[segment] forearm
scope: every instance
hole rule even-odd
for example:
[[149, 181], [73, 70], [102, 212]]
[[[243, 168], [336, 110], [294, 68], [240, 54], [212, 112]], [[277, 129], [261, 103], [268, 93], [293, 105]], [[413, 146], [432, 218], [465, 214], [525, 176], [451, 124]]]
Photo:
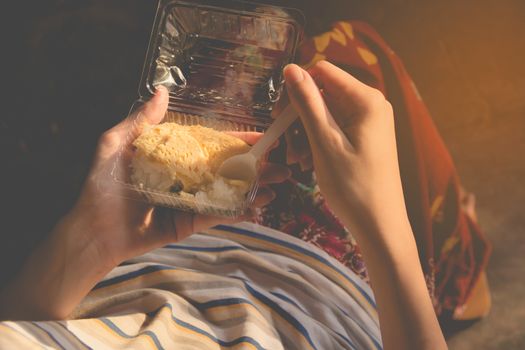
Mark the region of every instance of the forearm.
[[25, 319], [35, 320], [58, 319], [63, 319], [67, 317], [97, 282], [111, 270], [112, 264], [103, 260], [98, 248], [91, 238], [88, 227], [69, 213], [57, 226], [48, 239], [41, 244], [29, 258], [15, 280], [0, 294], [0, 319], [20, 320]]
[[377, 303], [383, 341], [385, 349], [446, 349], [447, 347], [435, 315], [422, 270], [414, 237], [408, 219], [406, 215], [380, 214], [381, 217], [375, 216], [371, 217], [366, 224], [358, 225], [355, 234], [363, 254], [367, 267]]

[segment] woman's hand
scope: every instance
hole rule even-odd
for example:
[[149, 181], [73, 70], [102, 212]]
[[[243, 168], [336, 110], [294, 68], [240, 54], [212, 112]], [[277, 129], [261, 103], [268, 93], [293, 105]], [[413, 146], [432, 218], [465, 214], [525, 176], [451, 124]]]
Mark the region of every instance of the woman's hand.
[[[128, 134], [132, 129], [129, 123], [140, 123], [157, 124], [164, 118], [168, 103], [168, 91], [160, 86], [155, 96], [138, 111], [134, 121], [128, 118], [102, 135], [92, 168], [80, 197], [71, 214], [75, 221], [83, 222], [90, 227], [90, 235], [101, 254], [101, 258], [109, 259], [107, 264], [114, 266], [123, 261], [169, 243], [183, 239], [197, 231], [220, 224], [240, 221], [244, 218], [228, 219], [196, 214], [164, 208], [156, 208], [137, 200], [129, 200], [132, 196], [124, 186], [113, 180], [111, 173], [120, 149], [123, 157], [132, 157], [131, 144], [133, 137], [129, 138]], [[275, 194], [265, 185], [282, 182], [289, 176], [289, 171], [283, 166], [275, 164], [265, 164], [262, 169], [261, 186], [253, 206], [264, 206], [274, 198]], [[249, 144], [254, 144], [261, 134], [255, 133], [235, 133]], [[122, 172], [126, 172], [128, 162], [124, 161], [119, 163]]]
[[320, 189], [330, 206], [355, 236], [362, 251], [377, 302], [383, 342], [386, 349], [445, 349], [446, 345], [434, 312], [420, 264], [415, 241], [406, 212], [398, 163], [392, 107], [380, 92], [363, 84], [347, 73], [326, 61], [321, 61], [307, 72], [295, 65], [286, 66], [285, 75], [288, 97], [300, 116], [306, 132], [312, 152], [314, 167]]
[[[111, 173], [118, 153], [122, 150], [124, 158], [131, 156], [131, 146], [132, 138], [128, 138], [131, 120], [128, 118], [107, 132], [101, 137], [91, 170], [79, 199], [75, 206], [57, 225], [48, 238], [32, 254], [17, 277], [0, 295], [0, 319], [62, 319], [68, 316], [97, 282], [122, 261], [184, 238], [197, 231], [222, 223], [231, 223], [245, 218], [229, 219], [200, 215], [164, 208], [156, 208], [140, 201], [129, 199], [129, 194], [124, 186], [113, 180]], [[291, 174], [286, 167], [274, 164], [267, 164], [263, 167], [260, 181], [262, 185], [255, 200], [254, 206], [263, 206], [270, 202], [276, 195], [265, 185], [284, 181]], [[157, 124], [162, 120], [167, 110], [168, 96], [166, 89], [160, 88], [154, 97], [143, 106], [137, 117], [141, 123]], [[261, 134], [244, 133], [237, 135], [249, 143], [254, 143]], [[130, 170], [123, 167], [122, 171]], [[127, 166], [122, 162], [121, 167]]]
[[321, 61], [307, 72], [296, 66], [288, 67], [285, 72], [289, 98], [300, 115], [311, 147], [317, 180], [322, 193], [335, 213], [350, 224], [351, 228], [358, 231], [365, 224], [364, 220], [388, 210], [398, 217], [406, 217], [405, 208], [398, 164], [393, 114], [392, 108], [381, 92], [363, 84], [344, 71], [325, 61]]

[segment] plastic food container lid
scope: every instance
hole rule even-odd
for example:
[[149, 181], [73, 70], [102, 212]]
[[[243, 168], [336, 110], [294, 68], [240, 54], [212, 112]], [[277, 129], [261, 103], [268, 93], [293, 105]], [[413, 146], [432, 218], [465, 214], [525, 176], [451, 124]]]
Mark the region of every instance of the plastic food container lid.
[[142, 100], [148, 100], [157, 85], [164, 85], [170, 90], [170, 109], [206, 117], [212, 117], [219, 115], [223, 118], [253, 125], [265, 126], [271, 122], [269, 115], [273, 105], [279, 98], [283, 89], [283, 79], [282, 72], [285, 65], [293, 61], [297, 47], [302, 37], [304, 18], [298, 10], [237, 1], [161, 0], [157, 11], [141, 81], [139, 93]]

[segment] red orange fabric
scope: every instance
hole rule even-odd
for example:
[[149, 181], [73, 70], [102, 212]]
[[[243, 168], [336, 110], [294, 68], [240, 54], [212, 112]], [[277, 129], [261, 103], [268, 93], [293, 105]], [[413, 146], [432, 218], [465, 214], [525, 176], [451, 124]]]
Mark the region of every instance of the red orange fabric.
[[[407, 209], [419, 250], [421, 262], [434, 303], [437, 314], [461, 315], [461, 311], [487, 263], [491, 250], [491, 246], [476, 223], [463, 212], [461, 202], [463, 193], [452, 159], [433, 122], [429, 112], [399, 57], [389, 47], [377, 32], [367, 24], [360, 22], [336, 22], [331, 31], [307, 40], [301, 47], [298, 62], [307, 67], [320, 60], [325, 59], [341, 67], [368, 84], [382, 91], [394, 107], [400, 167]], [[349, 232], [331, 212], [317, 188], [314, 174], [309, 171], [303, 172], [298, 165], [292, 165], [293, 179], [287, 183], [277, 186], [278, 199], [259, 212], [255, 221], [299, 237], [320, 247], [367, 280], [367, 273], [357, 245]], [[285, 145], [273, 151], [272, 158], [276, 161], [285, 162]]]

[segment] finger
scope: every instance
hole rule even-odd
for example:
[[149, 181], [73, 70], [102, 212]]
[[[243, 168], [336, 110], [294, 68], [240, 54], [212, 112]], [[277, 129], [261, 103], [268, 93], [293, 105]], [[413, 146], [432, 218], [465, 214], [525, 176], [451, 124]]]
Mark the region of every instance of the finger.
[[230, 224], [240, 221], [237, 219], [195, 214], [171, 209], [172, 208], [162, 208], [158, 207], [154, 209], [153, 226], [148, 234], [144, 236], [140, 242], [141, 246], [139, 250], [144, 251], [148, 251], [165, 245], [170, 243], [174, 243], [182, 240], [195, 233], [220, 224]]
[[226, 217], [220, 217], [207, 215], [197, 214], [192, 215], [193, 224], [193, 228], [192, 233], [198, 232], [218, 225], [226, 225], [235, 223], [240, 221], [238, 218]]
[[156, 87], [156, 91], [153, 97], [147, 102], [144, 105], [140, 111], [141, 115], [144, 119], [144, 120], [150, 124], [157, 124], [161, 122], [164, 117], [168, 107], [169, 99], [169, 92], [164, 86], [160, 85]]
[[[119, 133], [122, 135], [129, 132], [131, 137], [128, 138], [128, 142], [130, 143], [147, 129], [151, 125], [159, 124], [163, 119], [167, 111], [169, 100], [169, 94], [167, 89], [163, 86], [158, 86], [155, 95], [138, 110], [135, 118], [127, 118], [113, 129], [119, 129]], [[135, 127], [132, 125], [136, 123]]]
[[[133, 155], [132, 151], [130, 147], [134, 139], [139, 136], [143, 129], [141, 126], [134, 127], [135, 118], [128, 117], [104, 133], [99, 140], [97, 151], [93, 166], [93, 169], [97, 169], [111, 157], [115, 156], [120, 148], [123, 151], [122, 156], [127, 160]], [[168, 92], [166, 88], [162, 87], [157, 90], [153, 98], [145, 104], [138, 113], [139, 122], [146, 122], [145, 124], [157, 123], [161, 121], [167, 109], [168, 101]]]
[[320, 61], [310, 68], [308, 71], [318, 85], [322, 90], [329, 108], [336, 107], [340, 109], [354, 108], [357, 112], [367, 110], [371, 107], [370, 96], [378, 91], [363, 83], [342, 69], [326, 61]]
[[231, 224], [238, 221], [237, 219], [198, 214], [176, 210], [172, 210], [172, 218], [173, 216], [175, 234], [171, 235], [171, 241], [173, 242], [182, 240], [195, 233], [220, 224]]
[[[259, 132], [245, 132], [231, 131], [226, 132], [226, 133], [232, 136], [239, 138], [245, 142], [250, 145], [254, 145], [264, 134]], [[279, 144], [279, 140], [277, 140], [270, 148], [269, 150], [276, 148]]]
[[388, 104], [382, 92], [363, 83], [335, 65], [325, 61], [320, 61], [309, 70], [317, 84], [322, 87], [322, 95], [337, 124], [351, 143], [354, 148], [359, 148], [362, 140], [362, 131], [366, 130], [365, 125], [370, 125], [376, 121], [382, 119], [390, 114], [384, 112], [388, 109]]
[[231, 131], [227, 131], [226, 134], [236, 137], [242, 140], [248, 144], [251, 145], [255, 144], [263, 135], [263, 133], [257, 132], [247, 132]]
[[259, 208], [264, 206], [268, 204], [276, 198], [276, 196], [275, 192], [268, 187], [266, 186], [261, 186], [257, 192], [257, 194], [252, 205], [250, 206], [253, 208]]
[[[138, 112], [139, 122], [146, 122], [150, 124], [158, 124], [163, 118], [167, 110], [169, 99], [169, 94], [167, 89], [163, 86], [159, 86], [154, 96], [147, 102], [144, 105]], [[128, 132], [132, 132], [133, 139], [141, 133], [141, 128], [133, 128], [132, 125], [134, 121], [133, 118], [128, 117], [118, 124], [106, 132], [106, 135], [112, 135], [113, 138], [123, 139]]]
[[332, 140], [338, 134], [342, 134], [340, 130], [325, 104], [321, 93], [309, 73], [305, 71], [297, 65], [291, 64], [286, 66], [284, 72], [288, 94], [295, 109], [299, 113], [307, 134], [310, 143], [315, 147], [319, 149], [324, 149], [327, 140]]
[[291, 170], [287, 167], [283, 165], [272, 163], [266, 163], [261, 166], [261, 175], [259, 180], [262, 185], [273, 184], [281, 183], [287, 180], [291, 175]]

